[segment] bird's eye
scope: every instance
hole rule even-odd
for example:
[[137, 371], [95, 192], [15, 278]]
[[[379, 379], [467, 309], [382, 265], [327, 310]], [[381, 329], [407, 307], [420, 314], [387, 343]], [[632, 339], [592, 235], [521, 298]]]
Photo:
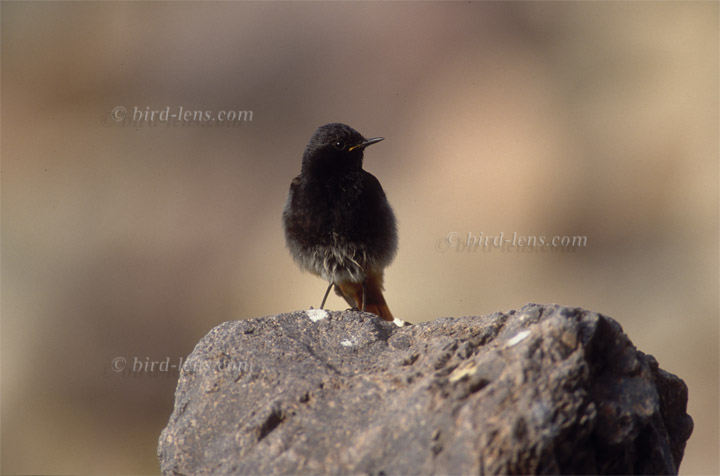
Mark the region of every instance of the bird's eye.
[[344, 141], [340, 140], [338, 140], [333, 143], [334, 148], [335, 148], [338, 150], [343, 150], [345, 149], [345, 145]]

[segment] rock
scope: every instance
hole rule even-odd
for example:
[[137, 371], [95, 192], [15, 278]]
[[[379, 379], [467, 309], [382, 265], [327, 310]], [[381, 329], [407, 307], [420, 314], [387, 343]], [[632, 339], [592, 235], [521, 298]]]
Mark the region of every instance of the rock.
[[654, 358], [636, 350], [617, 322], [605, 316], [580, 309], [530, 304], [520, 310], [479, 317], [444, 318], [403, 328], [366, 313], [306, 311], [221, 324], [202, 339], [186, 361], [177, 386], [174, 411], [160, 438], [158, 453], [164, 475], [305, 474], [676, 474], [694, 423], [686, 413], [687, 387], [680, 379], [660, 369]]

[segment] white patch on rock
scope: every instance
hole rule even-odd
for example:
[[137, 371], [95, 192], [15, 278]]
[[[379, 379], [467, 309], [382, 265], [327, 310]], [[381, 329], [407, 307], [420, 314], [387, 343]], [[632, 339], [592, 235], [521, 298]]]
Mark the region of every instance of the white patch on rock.
[[340, 343], [342, 346], [351, 347], [355, 345], [355, 342], [352, 341], [347, 339], [345, 339], [340, 342]]
[[311, 321], [316, 322], [323, 319], [327, 318], [329, 315], [327, 311], [320, 309], [310, 309], [305, 311]]
[[524, 340], [531, 334], [531, 330], [525, 330], [520, 332], [513, 337], [508, 341], [506, 345], [507, 347], [511, 347], [519, 343]]
[[393, 322], [396, 326], [401, 327], [403, 327], [407, 325], [407, 322], [402, 320], [398, 318], [394, 318]]

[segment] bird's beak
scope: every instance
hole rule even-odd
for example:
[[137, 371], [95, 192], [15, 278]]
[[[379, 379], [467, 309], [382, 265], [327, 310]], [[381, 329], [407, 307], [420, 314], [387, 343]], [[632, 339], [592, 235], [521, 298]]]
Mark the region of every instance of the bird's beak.
[[370, 145], [374, 144], [383, 140], [385, 139], [382, 137], [376, 137], [374, 138], [366, 139], [365, 141], [353, 146], [348, 149], [348, 151], [351, 151], [355, 149], [363, 149]]

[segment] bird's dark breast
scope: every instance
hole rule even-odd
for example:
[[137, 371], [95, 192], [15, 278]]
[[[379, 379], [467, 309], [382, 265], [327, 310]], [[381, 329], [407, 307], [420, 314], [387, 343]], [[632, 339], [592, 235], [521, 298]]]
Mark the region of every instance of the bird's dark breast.
[[351, 281], [361, 283], [369, 270], [381, 270], [392, 261], [397, 247], [397, 234], [394, 216], [377, 179], [365, 172], [358, 176], [348, 177], [343, 180], [325, 180], [321, 182], [302, 182], [298, 177], [293, 181], [283, 217], [286, 240], [295, 261], [304, 269], [318, 275], [331, 282]]

